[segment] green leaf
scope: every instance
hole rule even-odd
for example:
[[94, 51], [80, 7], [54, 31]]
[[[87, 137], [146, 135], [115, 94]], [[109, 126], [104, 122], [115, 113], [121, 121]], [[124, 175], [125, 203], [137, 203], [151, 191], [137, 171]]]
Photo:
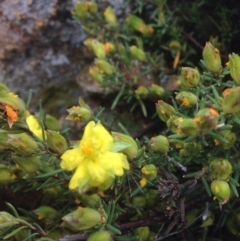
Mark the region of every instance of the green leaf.
[[109, 224], [108, 225], [107, 223], [106, 228], [115, 233], [119, 235], [121, 235], [121, 231], [117, 228]]
[[7, 239], [13, 236], [20, 231], [26, 228], [26, 226], [22, 226], [18, 228], [12, 231], [12, 232], [5, 236], [4, 237], [3, 239]]
[[7, 202], [6, 203], [6, 204], [12, 211], [15, 217], [19, 218], [18, 212], [16, 210], [13, 205]]
[[43, 178], [47, 177], [52, 176], [59, 173], [64, 172], [64, 170], [62, 169], [59, 169], [55, 170], [51, 172], [43, 174], [41, 174], [35, 177], [36, 178]]
[[201, 179], [205, 188], [205, 189], [207, 193], [211, 198], [212, 195], [211, 190], [208, 183], [207, 182], [205, 178], [206, 177], [202, 177]]

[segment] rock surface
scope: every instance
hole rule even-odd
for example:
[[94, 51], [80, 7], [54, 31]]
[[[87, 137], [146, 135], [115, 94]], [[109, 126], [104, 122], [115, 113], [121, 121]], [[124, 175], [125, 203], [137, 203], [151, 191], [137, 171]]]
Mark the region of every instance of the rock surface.
[[[73, 8], [76, 0], [3, 0], [0, 3], [0, 76], [3, 76], [5, 70], [7, 76], [6, 81], [8, 87], [26, 101], [31, 88], [33, 91], [33, 97], [31, 107], [37, 107], [40, 98], [47, 104], [51, 103], [57, 108], [61, 107], [67, 109], [62, 105], [70, 106], [65, 102], [72, 102], [76, 103], [78, 98], [81, 94], [81, 90], [76, 87], [75, 79], [81, 68], [85, 64], [87, 57], [82, 48], [82, 42], [86, 36], [81, 27], [73, 22], [71, 15], [71, 11]], [[121, 14], [122, 0], [110, 1]], [[99, 4], [106, 3], [100, 0]], [[62, 91], [63, 96], [59, 96]], [[69, 89], [69, 93], [65, 92]]]

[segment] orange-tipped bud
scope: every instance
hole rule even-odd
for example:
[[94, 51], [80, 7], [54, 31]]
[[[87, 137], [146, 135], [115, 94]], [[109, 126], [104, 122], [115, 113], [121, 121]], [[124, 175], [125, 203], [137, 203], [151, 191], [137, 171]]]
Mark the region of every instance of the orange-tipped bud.
[[210, 166], [211, 178], [214, 179], [226, 180], [232, 172], [232, 166], [230, 162], [228, 160], [219, 158], [214, 160], [210, 163]]
[[91, 108], [85, 103], [83, 99], [80, 98], [79, 101], [79, 106], [74, 106], [66, 111], [70, 112], [66, 118], [68, 120], [70, 120], [82, 122], [89, 122], [93, 117], [93, 113]]
[[184, 89], [194, 88], [198, 86], [200, 81], [200, 75], [197, 69], [196, 69], [189, 67], [183, 67], [181, 70], [181, 75], [180, 79], [181, 83], [181, 87]]
[[212, 45], [210, 42], [206, 42], [206, 44], [203, 50], [203, 59], [208, 70], [211, 72], [215, 74], [219, 74], [220, 73], [222, 69], [221, 60], [220, 54], [218, 49], [213, 46]]
[[108, 6], [110, 7], [107, 7], [103, 14], [106, 22], [111, 26], [116, 26], [117, 24], [117, 18], [115, 13], [112, 7]]
[[29, 135], [26, 133], [20, 133], [18, 134], [8, 134], [8, 141], [9, 147], [15, 151], [15, 152], [24, 156], [28, 156], [33, 154], [37, 152], [39, 150], [39, 146], [35, 140]]
[[240, 85], [240, 56], [234, 53], [229, 55], [229, 60], [230, 74], [234, 81], [239, 85]]
[[231, 191], [229, 185], [226, 181], [222, 180], [213, 180], [211, 184], [211, 190], [214, 196], [218, 199], [221, 204], [223, 204], [227, 203], [230, 197]]
[[175, 98], [177, 102], [180, 106], [180, 107], [184, 108], [188, 109], [186, 108], [192, 108], [190, 107], [196, 106], [196, 105], [198, 101], [198, 100], [197, 96], [190, 92], [184, 91], [182, 91], [178, 93]]
[[159, 135], [154, 137], [153, 137], [150, 139], [149, 146], [152, 151], [161, 153], [163, 154], [168, 152], [169, 150], [169, 143], [168, 139], [164, 136], [163, 135]]
[[174, 108], [173, 107], [162, 100], [159, 100], [156, 104], [156, 109], [159, 116], [161, 120], [165, 122], [172, 116], [176, 116], [177, 114]]
[[194, 119], [194, 121], [199, 127], [200, 131], [205, 133], [216, 128], [217, 124], [218, 124], [219, 114], [218, 112], [211, 108], [203, 108], [205, 109], [201, 109], [196, 115]]
[[59, 133], [55, 131], [49, 130], [47, 132], [47, 142], [49, 146], [49, 148], [58, 154], [61, 155], [68, 149], [67, 143], [64, 137]]
[[81, 207], [76, 210], [66, 215], [62, 218], [69, 228], [73, 230], [74, 231], [79, 231], [86, 230], [92, 228], [96, 225], [101, 223], [101, 215], [97, 210], [90, 208], [81, 208]]
[[112, 240], [111, 235], [111, 233], [105, 230], [101, 230], [91, 233], [87, 239], [87, 241], [110, 241]]

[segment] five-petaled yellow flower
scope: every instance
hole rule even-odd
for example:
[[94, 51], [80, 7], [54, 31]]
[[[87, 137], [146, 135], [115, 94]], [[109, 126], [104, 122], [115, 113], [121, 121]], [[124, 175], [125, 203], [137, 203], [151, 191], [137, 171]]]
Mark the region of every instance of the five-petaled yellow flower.
[[89, 188], [96, 187], [100, 190], [105, 190], [110, 187], [116, 175], [117, 176], [122, 176], [124, 173], [124, 169], [129, 169], [129, 164], [125, 155], [121, 153], [117, 153], [111, 150], [113, 146], [113, 138], [107, 130], [103, 127], [101, 123], [96, 123], [92, 121], [87, 124], [85, 129], [84, 134], [79, 146], [71, 150], [66, 151], [61, 157], [62, 161], [60, 164], [61, 168], [68, 171], [75, 171], [70, 181], [69, 186], [70, 189], [77, 189], [79, 192], [83, 192], [89, 189]]

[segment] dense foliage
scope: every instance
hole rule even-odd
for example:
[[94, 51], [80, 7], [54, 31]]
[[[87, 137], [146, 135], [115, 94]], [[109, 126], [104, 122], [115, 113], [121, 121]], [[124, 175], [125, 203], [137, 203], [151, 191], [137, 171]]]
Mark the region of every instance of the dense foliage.
[[[4, 209], [0, 213], [0, 239], [12, 241], [35, 240], [48, 241], [57, 240], [61, 241], [84, 240], [90, 241], [131, 240], [143, 241], [160, 240], [227, 240], [226, 237], [239, 238], [240, 216], [238, 193], [240, 170], [239, 150], [240, 100], [240, 56], [234, 53], [227, 55], [230, 50], [229, 45], [238, 33], [235, 23], [230, 20], [236, 12], [230, 12], [227, 5], [216, 4], [217, 11], [211, 17], [207, 10], [205, 19], [200, 15], [212, 5], [203, 1], [177, 4], [173, 1], [160, 1], [146, 2], [142, 1], [127, 2], [123, 12], [117, 16], [112, 7], [102, 7], [93, 2], [78, 2], [72, 13], [75, 22], [80, 24], [89, 35], [84, 42], [85, 47], [93, 54], [95, 58], [88, 72], [100, 87], [102, 97], [108, 96], [113, 97], [107, 116], [103, 107], [94, 112], [80, 97], [78, 105], [68, 109], [67, 121], [60, 123], [54, 116], [45, 113], [41, 104], [39, 113], [32, 114], [27, 111], [31, 101], [31, 92], [26, 104], [9, 90], [3, 80], [0, 87], [0, 169], [1, 201], [7, 201]], [[71, 137], [68, 125], [71, 121], [84, 123], [79, 140], [75, 140]], [[122, 117], [118, 124], [118, 131], [109, 116], [120, 110]], [[218, 28], [214, 33], [202, 26], [209, 21]], [[141, 119], [147, 119], [148, 125], [142, 126]], [[215, 22], [224, 17], [221, 26]], [[132, 131], [137, 128], [142, 128], [135, 135]], [[227, 39], [230, 31], [232, 38]], [[197, 54], [201, 48], [201, 57]], [[203, 33], [200, 39], [199, 30]]]

